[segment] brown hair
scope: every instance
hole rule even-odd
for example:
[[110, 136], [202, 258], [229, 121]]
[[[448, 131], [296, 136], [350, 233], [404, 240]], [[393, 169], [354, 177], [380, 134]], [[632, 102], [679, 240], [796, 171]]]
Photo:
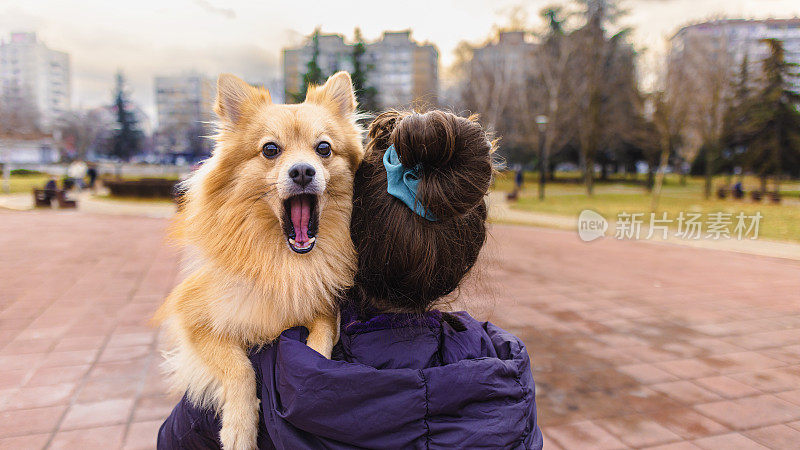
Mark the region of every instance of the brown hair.
[[[437, 300], [455, 290], [473, 266], [486, 239], [487, 208], [485, 198], [492, 176], [492, 145], [482, 127], [472, 118], [463, 118], [443, 111], [435, 110], [424, 114], [392, 111], [379, 115], [370, 126], [366, 157], [356, 174], [351, 233], [358, 255], [355, 295], [367, 305], [381, 309], [408, 312], [424, 312]], [[385, 151], [393, 144], [404, 167], [419, 167], [420, 180], [416, 200], [439, 220], [429, 221], [418, 215], [401, 201], [387, 193], [387, 175], [382, 161]]]

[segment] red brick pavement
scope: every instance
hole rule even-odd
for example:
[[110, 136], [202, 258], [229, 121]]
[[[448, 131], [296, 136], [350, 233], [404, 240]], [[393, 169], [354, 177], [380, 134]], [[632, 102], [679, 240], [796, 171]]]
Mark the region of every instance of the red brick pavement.
[[798, 448], [800, 437], [800, 262], [711, 250], [608, 239], [589, 243], [580, 242], [574, 233], [516, 227], [495, 227], [481, 291], [495, 292], [482, 298], [493, 307], [488, 311], [493, 320], [522, 337], [533, 359], [540, 421], [548, 448], [638, 448], [662, 445], [666, 448]]
[[166, 221], [146, 218], [51, 212], [0, 212], [0, 448], [154, 448], [156, 430], [176, 400], [164, 395], [165, 388], [158, 366], [161, 358], [156, 350], [157, 332], [146, 323], [162, 299], [175, 283], [177, 270], [176, 252], [164, 243]]
[[[800, 285], [799, 262], [675, 246], [605, 240], [584, 244], [573, 233], [496, 225], [480, 274], [461, 297], [470, 309], [517, 333], [526, 342], [534, 362], [540, 423], [546, 436], [546, 448], [795, 448], [800, 440]], [[177, 253], [164, 243], [165, 220], [55, 212], [0, 212], [0, 448], [153, 448], [156, 430], [176, 399], [168, 397], [158, 369], [157, 334], [146, 322], [177, 278]]]

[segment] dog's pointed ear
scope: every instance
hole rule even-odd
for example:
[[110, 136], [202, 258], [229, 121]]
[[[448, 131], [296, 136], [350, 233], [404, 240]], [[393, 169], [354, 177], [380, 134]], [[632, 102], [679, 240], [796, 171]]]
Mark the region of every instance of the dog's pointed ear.
[[217, 82], [217, 95], [214, 109], [216, 113], [221, 119], [234, 123], [238, 121], [242, 114], [245, 103], [249, 100], [260, 100], [270, 104], [271, 100], [269, 92], [265, 89], [258, 89], [251, 86], [244, 81], [234, 75], [225, 73], [220, 75]]
[[332, 106], [339, 113], [346, 116], [351, 115], [356, 111], [357, 105], [351, 78], [348, 72], [340, 71], [328, 78], [325, 84], [321, 86], [310, 87], [306, 97], [306, 102]]

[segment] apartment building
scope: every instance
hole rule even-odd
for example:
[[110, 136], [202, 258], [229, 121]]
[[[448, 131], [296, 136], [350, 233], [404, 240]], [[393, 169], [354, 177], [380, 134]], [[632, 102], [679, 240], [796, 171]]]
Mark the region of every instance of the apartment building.
[[[367, 77], [367, 84], [376, 89], [377, 101], [381, 109], [406, 106], [419, 102], [435, 105], [438, 103], [438, 51], [432, 44], [415, 42], [411, 37], [411, 32], [407, 30], [395, 32], [384, 32], [380, 40], [366, 44], [366, 51], [362, 58], [362, 64], [368, 68]], [[328, 76], [340, 70], [353, 71], [353, 44], [345, 42], [344, 36], [333, 34], [319, 34], [318, 39], [318, 50], [317, 63], [324, 75]], [[310, 37], [303, 46], [283, 50], [283, 63], [284, 85], [287, 97], [302, 90], [303, 77], [307, 70], [307, 66], [313, 55], [313, 43]]]
[[[711, 41], [731, 52], [735, 66], [731, 68], [736, 71], [746, 55], [750, 66], [759, 71], [761, 67], [761, 62], [769, 55], [769, 48], [763, 39], [777, 39], [783, 42], [786, 62], [800, 64], [800, 17], [791, 19], [767, 19], [761, 20], [735, 19], [717, 20], [690, 25], [683, 28], [672, 37], [672, 47], [678, 55], [682, 52], [691, 51], [692, 47], [706, 44]], [[795, 66], [793, 70], [794, 74], [788, 81], [795, 91], [800, 93], [800, 67]]]
[[31, 32], [16, 32], [11, 34], [9, 40], [3, 40], [0, 44], [0, 98], [5, 105], [19, 112], [24, 111], [37, 119], [39, 131], [50, 132], [57, 117], [70, 110], [71, 104], [71, 92], [70, 59], [67, 53], [50, 49]]
[[[156, 136], [156, 150], [160, 153], [201, 153], [210, 150], [210, 142], [199, 137], [205, 135], [209, 129], [208, 123], [214, 119], [212, 108], [215, 92], [215, 87], [213, 80], [197, 73], [168, 76], [157, 76], [154, 81], [158, 126]], [[203, 148], [191, 148], [199, 146]]]

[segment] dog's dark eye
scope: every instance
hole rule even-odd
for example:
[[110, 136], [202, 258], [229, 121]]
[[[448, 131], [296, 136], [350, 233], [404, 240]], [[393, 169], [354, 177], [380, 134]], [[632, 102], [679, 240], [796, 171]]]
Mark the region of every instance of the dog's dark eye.
[[270, 142], [263, 145], [262, 149], [262, 153], [266, 158], [271, 159], [277, 157], [281, 151], [279, 146], [274, 143]]
[[331, 155], [331, 145], [327, 142], [324, 141], [319, 143], [316, 147], [316, 151], [319, 155], [323, 157], [327, 157]]

